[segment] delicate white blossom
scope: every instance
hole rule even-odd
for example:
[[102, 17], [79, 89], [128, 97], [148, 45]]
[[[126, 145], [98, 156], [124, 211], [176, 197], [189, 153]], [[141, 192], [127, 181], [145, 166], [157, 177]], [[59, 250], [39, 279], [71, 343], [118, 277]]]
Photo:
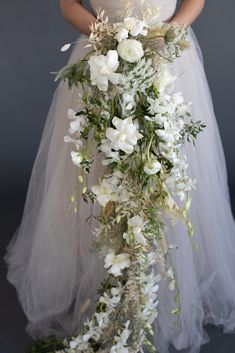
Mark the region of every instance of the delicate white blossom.
[[159, 70], [159, 71], [156, 79], [154, 83], [155, 85], [158, 89], [160, 94], [163, 94], [165, 91], [168, 95], [174, 88], [174, 83], [177, 77], [176, 75], [171, 72], [169, 68], [165, 65]]
[[72, 109], [68, 109], [68, 110], [67, 114], [69, 119], [73, 121], [70, 122], [70, 128], [69, 130], [70, 134], [79, 133], [83, 131], [87, 121], [87, 118], [83, 115], [77, 115], [77, 113]]
[[110, 252], [112, 253], [107, 254], [105, 258], [105, 268], [109, 268], [108, 272], [115, 276], [119, 276], [122, 274], [121, 270], [122, 270], [129, 267], [131, 263], [129, 254], [123, 253], [117, 255], [116, 256], [114, 252]]
[[106, 129], [106, 137], [111, 141], [111, 145], [113, 149], [117, 150], [121, 150], [128, 154], [132, 153], [134, 149], [134, 147], [137, 143], [138, 139], [142, 138], [144, 136], [143, 135], [139, 133], [136, 126], [132, 121], [132, 117], [129, 117], [125, 119], [121, 119], [117, 117], [112, 118], [112, 122], [115, 127], [115, 129], [110, 127]]
[[108, 87], [108, 83], [109, 81], [115, 85], [117, 85], [120, 81], [122, 75], [118, 73], [116, 73], [116, 71], [119, 65], [118, 54], [116, 50], [109, 50], [107, 54], [108, 55], [95, 55], [91, 56], [88, 62], [90, 69], [91, 81], [92, 85], [97, 85], [98, 88], [102, 91], [107, 91]]
[[71, 151], [70, 153], [71, 153], [72, 162], [77, 166], [80, 167], [81, 165], [82, 160], [83, 162], [83, 158], [80, 153], [75, 151]]
[[104, 207], [110, 201], [117, 201], [118, 197], [118, 190], [116, 185], [109, 180], [105, 179], [103, 179], [100, 185], [92, 186], [91, 190], [96, 196], [96, 198], [100, 205]]
[[146, 36], [148, 31], [147, 30], [148, 24], [144, 21], [142, 21], [134, 17], [128, 17], [124, 19], [124, 22], [114, 24], [115, 34], [114, 38], [118, 40], [118, 42], [120, 42], [124, 39], [128, 38], [129, 34], [134, 37], [140, 35]]
[[144, 222], [143, 218], [138, 215], [137, 215], [128, 219], [128, 225], [131, 229], [131, 231], [133, 234], [137, 243], [144, 245], [146, 245], [146, 239], [143, 233], [144, 223]]
[[147, 162], [144, 167], [144, 172], [147, 174], [152, 175], [158, 173], [161, 169], [161, 163], [155, 158], [151, 158], [150, 162]]
[[118, 44], [117, 49], [119, 56], [124, 60], [130, 63], [133, 63], [138, 61], [143, 57], [144, 53], [143, 47], [141, 42], [134, 39], [124, 39]]

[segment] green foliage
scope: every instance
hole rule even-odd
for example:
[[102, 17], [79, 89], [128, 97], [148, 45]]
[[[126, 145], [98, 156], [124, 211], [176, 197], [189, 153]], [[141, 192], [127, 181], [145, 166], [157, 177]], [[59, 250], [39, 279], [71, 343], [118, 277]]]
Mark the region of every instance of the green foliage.
[[78, 86], [79, 83], [83, 86], [84, 83], [89, 81], [86, 68], [87, 66], [87, 60], [79, 60], [79, 61], [70, 65], [68, 65], [60, 70], [57, 74], [55, 81], [59, 80], [57, 79], [62, 79], [68, 83], [68, 87], [71, 88], [74, 86]]
[[49, 339], [44, 340], [40, 339], [36, 340], [35, 342], [28, 352], [29, 353], [52, 353], [58, 350], [62, 351], [60, 352], [65, 352], [64, 347], [63, 341], [59, 339], [54, 336], [51, 336], [47, 338]]
[[184, 126], [184, 130], [182, 133], [182, 138], [184, 139], [186, 138], [189, 143], [191, 137], [193, 139], [193, 143], [195, 143], [194, 141], [197, 137], [198, 134], [203, 131], [203, 130], [206, 126], [204, 122], [200, 121], [201, 120], [194, 122], [191, 118], [191, 122], [189, 124], [185, 124]]

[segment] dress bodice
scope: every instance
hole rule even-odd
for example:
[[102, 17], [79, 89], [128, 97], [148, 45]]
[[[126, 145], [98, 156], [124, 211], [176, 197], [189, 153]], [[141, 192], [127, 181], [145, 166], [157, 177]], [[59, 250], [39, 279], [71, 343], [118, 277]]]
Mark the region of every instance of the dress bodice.
[[[88, 0], [95, 14], [99, 8], [104, 10], [108, 16], [110, 21], [115, 21], [116, 19], [120, 19], [120, 13], [122, 13], [125, 6], [125, 2], [118, 0]], [[158, 21], [163, 21], [168, 19], [174, 14], [176, 7], [177, 0], [148, 0], [148, 4], [151, 6], [158, 7], [160, 8], [159, 12], [159, 16], [157, 17]], [[132, 3], [134, 8], [132, 15], [137, 14], [143, 5], [143, 0], [126, 0], [126, 3]]]

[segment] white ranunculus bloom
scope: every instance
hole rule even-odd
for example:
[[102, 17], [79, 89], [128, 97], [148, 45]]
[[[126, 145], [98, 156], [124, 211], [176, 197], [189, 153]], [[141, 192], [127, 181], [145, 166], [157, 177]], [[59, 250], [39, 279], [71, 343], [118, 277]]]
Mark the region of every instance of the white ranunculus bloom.
[[133, 63], [138, 61], [143, 57], [144, 53], [143, 46], [142, 48], [142, 43], [134, 39], [124, 39], [118, 44], [117, 49], [119, 56], [124, 60], [128, 62]]
[[117, 150], [121, 150], [128, 154], [132, 153], [134, 149], [134, 147], [137, 143], [138, 139], [142, 138], [144, 136], [143, 135], [139, 133], [136, 126], [132, 121], [132, 117], [129, 117], [125, 119], [121, 119], [117, 117], [112, 118], [112, 122], [115, 127], [115, 129], [110, 127], [106, 129], [106, 137], [111, 141], [111, 145], [113, 149]]
[[97, 201], [98, 201], [101, 206], [105, 207], [106, 204], [110, 201], [117, 201], [118, 198], [117, 189], [113, 183], [106, 179], [103, 179], [100, 185], [92, 186], [91, 190], [96, 194]]
[[118, 54], [116, 50], [109, 50], [106, 56], [104, 55], [95, 55], [91, 56], [88, 62], [88, 63], [90, 67], [90, 71], [91, 81], [92, 85], [97, 85], [98, 88], [102, 91], [107, 91], [108, 87], [108, 83], [109, 81], [115, 85], [119, 83], [122, 76], [121, 74], [117, 73], [116, 72], [117, 69], [119, 65]]
[[148, 162], [144, 167], [144, 172], [147, 174], [151, 175], [155, 174], [159, 172], [161, 168], [161, 164], [158, 160], [154, 159], [152, 159], [150, 165]]
[[80, 153], [75, 151], [71, 151], [70, 153], [71, 153], [72, 162], [77, 166], [80, 167], [81, 165], [81, 161], [82, 163], [83, 158]]
[[114, 252], [112, 252], [105, 256], [105, 268], [109, 268], [108, 272], [115, 276], [116, 277], [121, 275], [122, 274], [121, 270], [122, 270], [129, 267], [131, 263], [129, 254], [123, 253], [117, 255], [116, 256]]

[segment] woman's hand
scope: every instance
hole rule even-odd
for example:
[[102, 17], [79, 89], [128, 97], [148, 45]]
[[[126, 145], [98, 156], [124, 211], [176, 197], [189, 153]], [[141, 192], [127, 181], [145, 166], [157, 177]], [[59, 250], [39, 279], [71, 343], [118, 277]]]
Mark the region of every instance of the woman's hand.
[[201, 12], [204, 6], [205, 2], [205, 0], [182, 0], [182, 4], [181, 4], [179, 9], [173, 17], [169, 22], [188, 26], [191, 25]]
[[96, 18], [89, 11], [84, 8], [82, 4], [82, 0], [60, 0], [60, 5], [62, 13], [65, 19], [72, 25], [82, 33], [88, 36], [90, 35], [90, 30], [89, 26], [94, 22], [96, 21]]

